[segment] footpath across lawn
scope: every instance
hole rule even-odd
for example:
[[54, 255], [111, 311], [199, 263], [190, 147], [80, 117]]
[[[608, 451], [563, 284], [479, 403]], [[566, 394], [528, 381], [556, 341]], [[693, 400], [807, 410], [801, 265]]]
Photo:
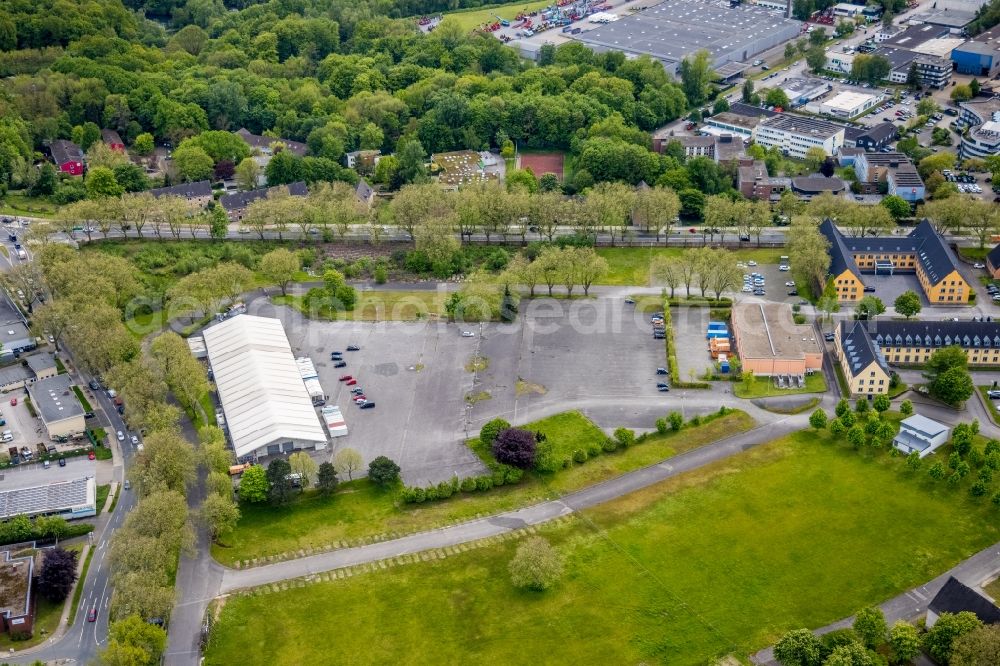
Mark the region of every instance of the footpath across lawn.
[[[220, 544], [213, 545], [212, 554], [221, 564], [230, 565], [272, 555], [297, 554], [307, 548], [327, 548], [337, 543], [378, 535], [407, 534], [473, 518], [478, 515], [493, 514], [550, 499], [671, 457], [685, 451], [749, 429], [755, 424], [744, 412], [736, 411], [702, 425], [685, 427], [680, 432], [649, 436], [644, 443], [614, 453], [601, 455], [586, 462], [551, 474], [527, 473], [519, 484], [495, 488], [490, 491], [456, 495], [446, 500], [416, 504], [402, 504], [396, 491], [383, 491], [365, 479], [341, 484], [333, 497], [323, 498], [314, 491], [303, 492], [287, 507], [276, 508], [267, 505], [241, 504], [241, 519], [235, 530], [222, 535]], [[552, 439], [560, 432], [573, 435], [575, 443], [587, 435], [604, 439], [603, 433], [582, 415], [572, 412], [575, 416], [559, 415], [525, 426], [536, 430], [541, 426]]]
[[[517, 544], [511, 541], [445, 557], [292, 589], [229, 598], [213, 631], [206, 654], [206, 664], [401, 663], [658, 663], [676, 666], [703, 664], [730, 652], [742, 658], [773, 642], [790, 628], [822, 626], [934, 577], [1000, 537], [996, 506], [907, 470], [901, 458], [856, 452], [823, 433], [801, 432], [589, 510], [565, 524], [543, 527], [538, 531], [556, 545], [565, 559], [565, 573], [555, 587], [544, 593], [519, 591], [511, 585], [507, 568]], [[350, 627], [350, 631], [330, 631], [329, 627]]]

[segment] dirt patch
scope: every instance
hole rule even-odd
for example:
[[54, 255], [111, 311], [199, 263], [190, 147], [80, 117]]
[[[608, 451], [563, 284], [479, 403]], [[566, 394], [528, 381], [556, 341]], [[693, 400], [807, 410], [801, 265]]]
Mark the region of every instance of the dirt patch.
[[545, 173], [554, 173], [561, 182], [563, 180], [564, 170], [564, 155], [561, 153], [533, 153], [519, 155], [519, 167], [522, 169], [530, 168], [536, 177], [539, 177]]
[[489, 359], [486, 357], [477, 355], [472, 357], [465, 365], [465, 370], [470, 373], [485, 371], [489, 366]]
[[515, 392], [518, 397], [531, 394], [544, 395], [548, 390], [540, 384], [532, 383], [519, 378], [518, 378], [515, 389]]
[[476, 404], [483, 401], [492, 399], [492, 395], [486, 391], [479, 391], [481, 392], [467, 394], [465, 398], [466, 402], [472, 405]]

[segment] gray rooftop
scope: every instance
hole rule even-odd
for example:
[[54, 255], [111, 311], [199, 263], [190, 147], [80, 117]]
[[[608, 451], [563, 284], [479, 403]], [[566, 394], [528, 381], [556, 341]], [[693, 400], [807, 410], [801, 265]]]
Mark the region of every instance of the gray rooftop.
[[788, 114], [783, 114], [767, 119], [761, 124], [777, 129], [797, 134], [822, 137], [831, 137], [842, 131], [842, 127], [826, 121], [804, 116]]
[[0, 294], [0, 343], [5, 349], [21, 346], [26, 342], [33, 339], [19, 311], [13, 306], [5, 295]]
[[84, 414], [84, 410], [72, 388], [73, 382], [69, 375], [56, 375], [56, 376], [37, 381], [29, 387], [29, 393], [36, 408], [43, 421], [47, 424], [60, 421]]
[[95, 502], [97, 493], [91, 490], [95, 483], [93, 477], [84, 477], [71, 480], [53, 481], [34, 486], [11, 489], [0, 489], [0, 520], [23, 514], [33, 515], [63, 512], [75, 507], [80, 507]]
[[176, 196], [188, 199], [206, 197], [212, 197], [211, 183], [207, 180], [191, 182], [171, 186], [152, 189], [148, 191], [155, 197], [168, 196]]
[[929, 437], [933, 437], [948, 430], [948, 426], [945, 425], [919, 414], [914, 414], [901, 422], [901, 428], [919, 433]]
[[951, 28], [962, 28], [973, 21], [976, 16], [972, 13], [958, 10], [940, 9], [933, 8], [910, 16], [910, 21], [921, 21], [930, 25], [943, 26]]
[[727, 3], [704, 0], [667, 0], [600, 27], [583, 32], [574, 38], [587, 44], [632, 53], [645, 53], [662, 60], [675, 63], [703, 48], [711, 54], [716, 65], [746, 57], [726, 57], [735, 52], [754, 54], [771, 46], [757, 48], [759, 44], [783, 30], [791, 30], [796, 35], [801, 24], [778, 13], [756, 7], [744, 5], [731, 9]]
[[908, 49], [912, 49], [932, 39], [949, 36], [949, 30], [946, 26], [927, 24], [921, 24], [909, 27], [901, 33], [895, 35], [884, 43], [888, 46], [901, 47]]
[[26, 356], [24, 359], [30, 369], [36, 374], [42, 371], [56, 367], [55, 358], [54, 354], [47, 352], [42, 352]]
[[22, 363], [18, 362], [8, 366], [0, 368], [0, 385], [5, 385], [27, 380], [33, 377], [31, 370]]

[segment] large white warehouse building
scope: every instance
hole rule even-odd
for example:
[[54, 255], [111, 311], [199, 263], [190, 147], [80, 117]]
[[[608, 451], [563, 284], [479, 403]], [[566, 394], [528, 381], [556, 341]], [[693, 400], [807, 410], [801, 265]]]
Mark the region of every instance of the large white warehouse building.
[[326, 445], [327, 437], [304, 383], [281, 322], [277, 319], [242, 314], [210, 327], [203, 332], [205, 345], [236, 456], [273, 455], [299, 449]]

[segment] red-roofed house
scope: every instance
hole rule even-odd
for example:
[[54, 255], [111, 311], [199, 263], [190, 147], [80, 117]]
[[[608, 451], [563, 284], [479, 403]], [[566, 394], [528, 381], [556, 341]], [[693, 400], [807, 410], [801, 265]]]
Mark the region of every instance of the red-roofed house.
[[83, 161], [84, 157], [82, 149], [72, 142], [60, 139], [52, 142], [50, 146], [50, 151], [53, 161], [62, 172], [77, 176], [83, 174]]
[[101, 132], [103, 142], [110, 148], [115, 151], [123, 153], [125, 152], [125, 145], [117, 131], [110, 129], [102, 129]]

